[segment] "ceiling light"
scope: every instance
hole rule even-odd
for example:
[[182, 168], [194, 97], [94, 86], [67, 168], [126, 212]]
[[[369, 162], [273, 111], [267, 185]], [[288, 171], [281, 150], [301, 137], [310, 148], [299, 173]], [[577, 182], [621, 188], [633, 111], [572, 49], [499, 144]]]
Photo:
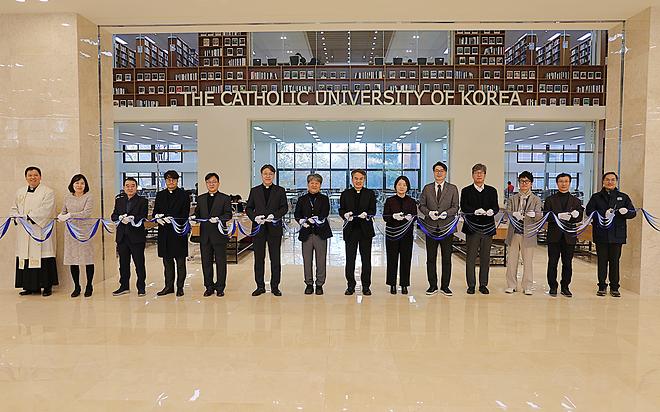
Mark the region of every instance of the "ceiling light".
[[62, 23], [61, 25], [65, 27], [69, 27], [72, 26], [68, 23]]
[[264, 130], [260, 127], [256, 126], [255, 125], [254, 130], [260, 131]]
[[120, 133], [123, 135], [130, 136], [134, 136], [134, 134], [133, 133], [125, 132]]
[[536, 124], [534, 123], [529, 123], [529, 126], [533, 126]]
[[146, 136], [142, 136], [140, 137], [147, 140], [151, 140], [153, 138]]
[[118, 142], [124, 143], [128, 143], [128, 141], [120, 139], [118, 139]]
[[574, 140], [581, 139], [585, 137], [583, 136], [574, 136], [576, 137], [572, 137], [569, 139]]
[[23, 3], [27, 0], [16, 0], [18, 2]]
[[175, 132], [169, 132], [167, 133], [173, 136], [178, 136], [179, 134]]
[[560, 36], [561, 34], [562, 33], [558, 32], [556, 33], [547, 40], [549, 42]]
[[573, 131], [578, 130], [581, 128], [579, 127], [570, 127], [572, 128], [563, 129], [566, 131]]
[[587, 39], [587, 38], [591, 37], [591, 33], [589, 33], [591, 32], [587, 33], [579, 38], [578, 37], [578, 41], [582, 41]]
[[412, 131], [407, 131], [402, 134], [407, 135], [413, 134], [412, 133]]
[[365, 130], [366, 126], [362, 125], [361, 124], [358, 128], [358, 130]]
[[519, 126], [521, 127], [517, 127], [512, 130], [514, 131], [520, 131], [526, 129], [526, 127], [524, 126]]
[[266, 131], [262, 131], [262, 134], [266, 135], [270, 135], [270, 133]]
[[312, 131], [310, 130], [314, 130], [315, 129], [311, 126], [306, 126], [306, 129]]
[[152, 127], [148, 129], [158, 132], [162, 132], [163, 130], [159, 128], [155, 127]]
[[161, 139], [157, 139], [156, 141], [158, 142], [167, 143], [166, 141]]
[[548, 136], [549, 136], [557, 134], [559, 132], [552, 131], [554, 132], [548, 132], [543, 135]]
[[194, 139], [190, 136], [185, 135], [181, 137], [188, 139]]
[[313, 131], [310, 131], [310, 134], [313, 135], [317, 135], [317, 132]]
[[419, 126], [412, 126], [410, 129], [414, 131], [415, 130], [419, 129]]
[[563, 142], [566, 140], [562, 139], [558, 139], [552, 142], [558, 143], [559, 142]]
[[509, 142], [505, 142], [505, 145], [509, 145], [511, 143]]
[[540, 137], [539, 135], [533, 135], [535, 136], [531, 136], [526, 139], [531, 140], [536, 139]]
[[146, 126], [144, 124], [140, 124], [141, 128], [142, 127]]
[[516, 142], [521, 142], [525, 139], [518, 139], [513, 141], [515, 142], [518, 143]]
[[172, 126], [172, 130], [176, 132], [180, 131], [179, 130], [179, 125], [177, 124], [173, 124]]

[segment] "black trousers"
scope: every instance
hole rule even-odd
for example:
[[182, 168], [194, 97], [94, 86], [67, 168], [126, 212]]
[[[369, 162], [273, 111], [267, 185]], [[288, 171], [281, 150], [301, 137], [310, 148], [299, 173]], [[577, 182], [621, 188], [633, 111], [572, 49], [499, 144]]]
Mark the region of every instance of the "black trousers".
[[557, 279], [558, 265], [559, 260], [561, 256], [562, 265], [561, 278], [561, 287], [564, 288], [570, 285], [572, 277], [572, 263], [575, 245], [567, 243], [564, 236], [562, 236], [559, 242], [554, 242], [548, 243], [548, 256], [547, 279], [550, 289], [557, 289], [558, 285]]
[[163, 262], [164, 269], [165, 283], [165, 288], [170, 290], [174, 290], [175, 270], [175, 260], [176, 262], [177, 286], [178, 289], [184, 289], [185, 280], [187, 275], [186, 262], [186, 257], [175, 257], [173, 258], [162, 258]]
[[[80, 287], [80, 269], [79, 265], [70, 265], [70, 271], [72, 275], [72, 279], [76, 287]], [[92, 283], [95, 270], [94, 264], [85, 264], [87, 283], [88, 286], [92, 286]]]
[[453, 235], [450, 235], [446, 238], [439, 241], [426, 236], [427, 275], [429, 286], [437, 288], [438, 284], [437, 269], [437, 255], [438, 245], [440, 246], [441, 252], [441, 262], [442, 266], [441, 283], [441, 288], [448, 288], [451, 280], [451, 269], [452, 263], [451, 259], [452, 249], [452, 241]]
[[479, 257], [479, 286], [487, 286], [489, 279], [490, 256], [492, 240], [492, 235], [488, 235], [480, 233], [475, 233], [466, 235], [466, 244], [467, 248], [466, 259], [466, 280], [468, 288], [475, 288], [476, 284], [475, 269], [477, 257]]
[[137, 283], [136, 284], [138, 291], [144, 291], [146, 286], [145, 249], [145, 243], [131, 243], [126, 240], [124, 240], [116, 245], [119, 256], [120, 286], [123, 289], [130, 289], [129, 283], [130, 279], [130, 261], [132, 259], [136, 269], [137, 279]]
[[274, 235], [266, 233], [262, 236], [253, 237], [254, 263], [255, 282], [258, 288], [265, 289], [265, 266], [266, 244], [268, 248], [271, 270], [271, 282], [270, 280], [271, 289], [278, 289], [281, 277], [281, 249], [282, 235]]
[[410, 278], [411, 264], [413, 245], [413, 235], [411, 233], [398, 240], [386, 240], [387, 270], [386, 284], [392, 286], [396, 286], [397, 280], [397, 265], [399, 268], [399, 282], [400, 286], [410, 286]]
[[[222, 241], [217, 243], [207, 242], [200, 242], [200, 248], [204, 281], [204, 285], [207, 290], [225, 291], [224, 290], [226, 286], [227, 268], [227, 260], [226, 253], [227, 242]], [[214, 270], [213, 265], [215, 261], [217, 276], [217, 281], [214, 281]]]
[[602, 290], [606, 289], [608, 276], [608, 265], [609, 267], [609, 285], [611, 291], [618, 291], [620, 286], [619, 282], [620, 278], [619, 267], [619, 263], [621, 255], [622, 244], [606, 243], [596, 243], [598, 282], [598, 287]]
[[347, 282], [348, 289], [354, 289], [356, 285], [355, 274], [355, 262], [357, 255], [358, 247], [360, 254], [362, 266], [361, 269], [361, 280], [362, 288], [366, 289], [370, 288], [371, 282], [371, 259], [372, 237], [367, 238], [357, 238], [345, 240], [346, 260], [345, 271], [345, 275]]

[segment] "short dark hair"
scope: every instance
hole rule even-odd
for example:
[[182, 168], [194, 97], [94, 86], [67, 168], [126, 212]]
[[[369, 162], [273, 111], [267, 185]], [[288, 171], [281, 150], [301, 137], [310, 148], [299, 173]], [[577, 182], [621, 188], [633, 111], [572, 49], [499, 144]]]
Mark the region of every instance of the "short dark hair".
[[472, 167], [472, 173], [474, 173], [477, 171], [483, 171], [484, 174], [488, 173], [487, 172], [487, 167], [479, 162]]
[[31, 170], [37, 171], [40, 176], [42, 175], [40, 168], [39, 168], [35, 166], [30, 166], [25, 169], [25, 177], [27, 177], [28, 172], [33, 171]]
[[271, 171], [272, 173], [276, 173], [276, 170], [274, 166], [270, 164], [266, 164], [262, 166], [260, 170], [260, 173], [264, 173], [262, 172], [267, 169]]
[[164, 179], [172, 178], [173, 179], [178, 180], [180, 176], [179, 175], [175, 170], [169, 170], [164, 173]]
[[[528, 171], [524, 171], [520, 173], [518, 177], [518, 180], [525, 178], [526, 178], [532, 182], [534, 181], [534, 178], [532, 173]], [[509, 183], [511, 183], [510, 181]]]
[[134, 182], [137, 187], [138, 185], [138, 184], [137, 180], [133, 177], [126, 177], [124, 180], [124, 184], [125, 186], [126, 182], [130, 181]]
[[215, 177], [219, 182], [219, 176], [218, 174], [214, 172], [211, 172], [206, 175], [204, 180], [207, 181], [212, 178]]
[[569, 179], [569, 183], [572, 180], [571, 175], [567, 173], [561, 173], [556, 176], [556, 182], [558, 182], [560, 178], [564, 177], [568, 177]]
[[85, 184], [85, 187], [83, 193], [87, 193], [89, 190], [89, 186], [88, 182], [86, 178], [83, 174], [77, 174], [72, 177], [69, 186], [68, 184], [68, 189], [70, 193], [75, 193], [74, 186], [73, 188], [74, 183], [79, 182], [77, 181], [83, 180]]
[[439, 166], [443, 168], [446, 173], [447, 169], [447, 165], [444, 162], [440, 161], [438, 161], [433, 165], [432, 170], [435, 171], [435, 168]]
[[357, 173], [361, 174], [366, 177], [366, 171], [362, 169], [353, 169], [351, 172], [351, 178]]
[[408, 192], [411, 188], [410, 182], [407, 176], [402, 175], [402, 176], [397, 177], [394, 183], [394, 187], [396, 191], [396, 187], [399, 182], [399, 181], [403, 180], [406, 183], [407, 189]]
[[609, 172], [604, 173], [602, 177], [602, 181], [604, 181], [606, 176], [611, 175], [615, 176], [615, 177], [618, 182], [619, 178], [618, 175], [614, 172], [613, 171], [609, 171]]
[[307, 175], [307, 183], [310, 183], [311, 180], [315, 180], [322, 184], [323, 180], [323, 178], [320, 174], [314, 173]]

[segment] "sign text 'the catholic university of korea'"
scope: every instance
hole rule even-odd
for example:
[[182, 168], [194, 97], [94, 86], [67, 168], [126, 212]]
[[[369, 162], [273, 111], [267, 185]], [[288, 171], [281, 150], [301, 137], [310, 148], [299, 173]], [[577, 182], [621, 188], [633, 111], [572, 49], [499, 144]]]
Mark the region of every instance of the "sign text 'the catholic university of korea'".
[[184, 97], [184, 106], [270, 106], [291, 105], [295, 106], [314, 105], [326, 106], [341, 105], [379, 105], [383, 106], [398, 105], [456, 105], [479, 106], [521, 106], [521, 101], [517, 91], [487, 91], [481, 90], [456, 92], [452, 90], [440, 91], [387, 90], [382, 92], [378, 90], [362, 91], [320, 91], [312, 92], [308, 91], [290, 92], [271, 91], [267, 92], [247, 91], [215, 93], [210, 91], [202, 92], [189, 92], [181, 93]]

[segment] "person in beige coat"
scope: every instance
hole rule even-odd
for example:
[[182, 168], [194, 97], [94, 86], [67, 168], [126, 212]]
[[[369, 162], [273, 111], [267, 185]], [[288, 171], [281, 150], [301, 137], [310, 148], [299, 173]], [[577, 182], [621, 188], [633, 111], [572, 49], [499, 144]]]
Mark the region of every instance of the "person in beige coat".
[[532, 295], [533, 279], [533, 253], [536, 246], [536, 235], [531, 233], [533, 226], [543, 218], [542, 203], [539, 197], [533, 194], [531, 190], [534, 175], [527, 171], [523, 171], [518, 177], [519, 193], [510, 196], [507, 202], [507, 210], [509, 217], [519, 223], [515, 226], [510, 221], [506, 240], [507, 250], [507, 267], [506, 274], [507, 284], [506, 293], [513, 293], [519, 290], [517, 275], [520, 254], [522, 254], [523, 262], [522, 290], [525, 295]]
[[[83, 237], [88, 234], [92, 227], [92, 223], [89, 221], [75, 219], [89, 218], [92, 216], [93, 199], [89, 193], [89, 186], [86, 177], [81, 174], [76, 174], [72, 178], [68, 188], [70, 194], [65, 196], [64, 201], [64, 206], [62, 212], [58, 217], [59, 222], [65, 222], [70, 219], [74, 219], [70, 222], [82, 232]], [[80, 270], [79, 266], [85, 266], [87, 282], [84, 297], [90, 297], [93, 292], [92, 284], [94, 273], [94, 250], [91, 241], [82, 242], [75, 239], [68, 230], [65, 230], [64, 245], [64, 257], [63, 261], [64, 265], [70, 266], [74, 287], [71, 297], [78, 297], [81, 291], [80, 280]]]

